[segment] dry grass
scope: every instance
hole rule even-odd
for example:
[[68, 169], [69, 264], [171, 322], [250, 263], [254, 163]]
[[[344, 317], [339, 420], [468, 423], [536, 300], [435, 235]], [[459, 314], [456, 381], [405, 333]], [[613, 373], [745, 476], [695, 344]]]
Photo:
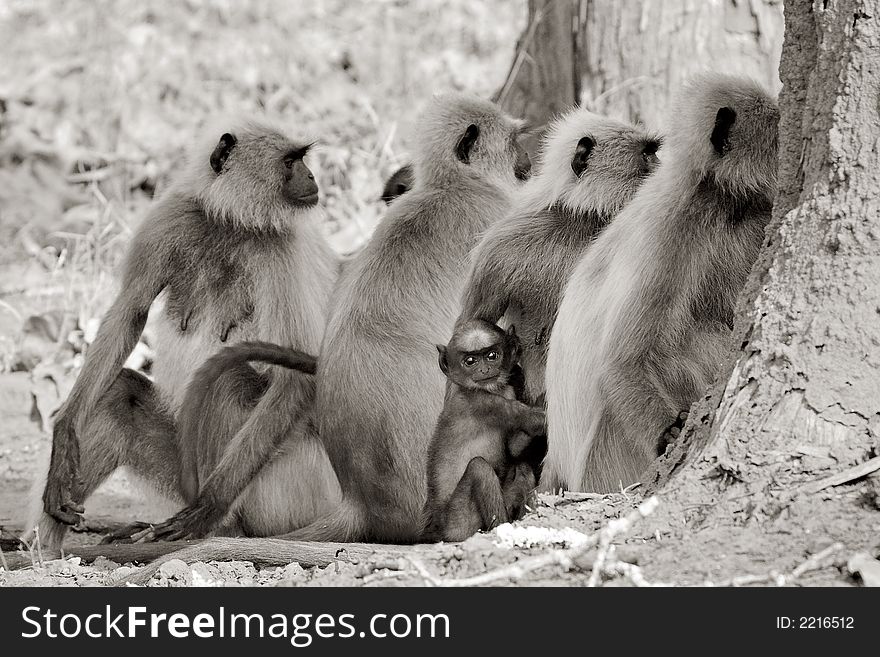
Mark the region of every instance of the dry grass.
[[[382, 212], [377, 200], [384, 178], [405, 158], [408, 128], [416, 108], [435, 91], [453, 88], [488, 94], [501, 84], [525, 17], [525, 3], [502, 0], [475, 3], [464, 0], [276, 0], [248, 3], [221, 0], [180, 2], [8, 0], [0, 6], [0, 296], [23, 314], [34, 310], [14, 296], [23, 287], [45, 286], [55, 305], [61, 291], [64, 305], [84, 319], [100, 314], [108, 302], [108, 286], [125, 245], [155, 191], [161, 191], [195, 128], [210, 114], [263, 112], [289, 126], [291, 131], [320, 136], [322, 146], [313, 160], [324, 193], [329, 233], [342, 251], [367, 239]], [[28, 258], [46, 275], [23, 281], [18, 275]]]

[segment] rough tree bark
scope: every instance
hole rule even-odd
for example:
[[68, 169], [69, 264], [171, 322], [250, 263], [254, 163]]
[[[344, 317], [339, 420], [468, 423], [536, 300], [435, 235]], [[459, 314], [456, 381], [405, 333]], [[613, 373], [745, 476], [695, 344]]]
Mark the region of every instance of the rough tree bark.
[[577, 102], [580, 96], [580, 83], [576, 65], [578, 57], [577, 33], [575, 29], [578, 6], [578, 0], [528, 0], [528, 21], [525, 29], [517, 44], [513, 61], [505, 82], [493, 99], [512, 115], [526, 119], [537, 134], [525, 146], [532, 152], [539, 133], [553, 117]]
[[668, 97], [692, 72], [708, 69], [753, 76], [775, 92], [780, 88], [777, 75], [783, 28], [781, 0], [671, 0], [655, 1], [581, 0], [579, 10], [579, 35], [583, 46], [577, 66], [583, 89], [582, 102], [596, 111], [660, 127], [666, 111]]
[[743, 514], [751, 519], [772, 516], [797, 494], [815, 488], [816, 481], [877, 456], [880, 445], [880, 127], [880, 2], [876, 0], [790, 0], [785, 3], [786, 29], [780, 71], [782, 77], [779, 188], [762, 255], [740, 300], [736, 333], [737, 354], [708, 398], [694, 408], [682, 439], [655, 468], [650, 489], [666, 484], [670, 501], [712, 502], [707, 513], [715, 517]]
[[509, 75], [496, 97], [505, 109], [540, 128], [558, 112], [577, 102], [597, 111], [658, 126], [667, 106], [668, 95], [693, 71], [707, 68], [751, 75], [776, 92], [779, 86], [777, 73], [783, 26], [781, 0], [626, 0], [528, 0], [529, 20], [519, 42]]

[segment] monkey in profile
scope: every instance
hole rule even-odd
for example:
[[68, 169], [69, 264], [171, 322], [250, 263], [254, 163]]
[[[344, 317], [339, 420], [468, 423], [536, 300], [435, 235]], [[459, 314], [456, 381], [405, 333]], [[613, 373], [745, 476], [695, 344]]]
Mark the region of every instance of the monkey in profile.
[[422, 539], [426, 541], [460, 541], [483, 529], [521, 517], [527, 496], [535, 487], [540, 474], [540, 466], [547, 449], [544, 410], [518, 402], [511, 379], [518, 364], [520, 348], [513, 325], [506, 332], [495, 325], [481, 320], [471, 320], [457, 327], [448, 346], [437, 345], [440, 368], [448, 379], [445, 401], [428, 450], [427, 481], [427, 500], [423, 511], [425, 527]]
[[[417, 123], [414, 188], [392, 203], [369, 244], [351, 260], [339, 279], [317, 368], [314, 416], [303, 437], [323, 443], [342, 490], [343, 501], [309, 525], [282, 536], [293, 541], [357, 541], [411, 543], [419, 540], [423, 530], [422, 511], [427, 494], [426, 473], [428, 444], [444, 401], [444, 386], [436, 375], [436, 360], [428, 356], [424, 346], [442, 342], [452, 334], [466, 275], [461, 266], [479, 235], [508, 211], [510, 200], [528, 166], [528, 158], [518, 141], [524, 125], [487, 101], [462, 94], [435, 97]], [[255, 540], [245, 542], [214, 538], [177, 555], [187, 559], [226, 559], [295, 560], [303, 554], [297, 545]], [[308, 473], [301, 475], [303, 487], [311, 482]], [[288, 503], [294, 506], [300, 501], [293, 496]]]
[[543, 141], [539, 167], [518, 195], [509, 216], [489, 229], [475, 250], [470, 278], [463, 299], [459, 322], [477, 318], [496, 324], [503, 315], [518, 328], [523, 344], [522, 362], [528, 403], [543, 403], [546, 350], [563, 288], [578, 259], [591, 242], [631, 198], [656, 167], [660, 138], [638, 127], [577, 108], [564, 115], [553, 124]]
[[414, 182], [414, 172], [412, 164], [406, 164], [393, 173], [388, 179], [385, 184], [381, 198], [388, 206], [395, 199], [412, 189]]
[[[199, 437], [178, 434], [179, 413], [187, 387], [197, 369], [224, 346], [244, 340], [261, 339], [318, 353], [327, 317], [327, 303], [337, 275], [338, 261], [321, 234], [317, 184], [304, 160], [310, 143], [291, 139], [262, 121], [244, 120], [211, 131], [191, 152], [187, 168], [151, 210], [134, 235], [125, 262], [120, 291], [107, 312], [73, 389], [55, 418], [51, 461], [42, 499], [44, 512], [36, 508], [29, 529], [38, 524], [42, 543], [48, 547], [60, 547], [67, 526], [78, 521], [86, 499], [117, 467], [126, 466], [167, 495], [197, 504], [202, 526], [215, 525], [238, 498], [237, 518], [245, 533], [273, 534], [304, 524], [339, 498], [339, 489], [327, 457], [316, 441], [279, 445], [314, 399], [314, 378], [286, 368], [253, 369], [245, 364], [224, 372], [210, 391], [211, 404], [198, 410], [219, 430]], [[158, 316], [153, 381], [122, 366], [141, 334], [153, 301], [160, 296], [165, 300]], [[279, 484], [265, 468], [264, 478], [241, 497], [241, 489], [280, 448], [291, 453], [311, 482], [299, 493], [293, 483]], [[302, 510], [278, 511], [280, 495], [303, 498]], [[207, 476], [215, 467], [235, 463], [235, 478]]]
[[659, 168], [583, 256], [566, 287], [550, 342], [547, 372], [549, 447], [543, 487], [602, 492], [617, 490], [636, 481], [662, 448], [664, 432], [704, 393], [721, 366], [731, 334], [736, 300], [758, 255], [772, 208], [776, 180], [778, 111], [775, 100], [756, 83], [736, 77], [716, 74], [694, 77], [675, 103], [669, 132], [668, 153]]

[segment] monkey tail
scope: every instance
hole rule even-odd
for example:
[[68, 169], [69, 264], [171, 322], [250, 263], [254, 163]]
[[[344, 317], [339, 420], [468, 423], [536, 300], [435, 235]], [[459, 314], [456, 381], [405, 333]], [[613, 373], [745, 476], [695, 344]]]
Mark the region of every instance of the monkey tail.
[[353, 504], [344, 500], [329, 512], [308, 525], [278, 537], [286, 540], [293, 541], [328, 542], [349, 542], [365, 539], [361, 519], [361, 515]]
[[[348, 542], [357, 539], [363, 534], [356, 507], [344, 501], [330, 513], [301, 529], [273, 538], [214, 538], [167, 554], [137, 572], [116, 581], [116, 585], [133, 584], [145, 585], [165, 562], [173, 559], [191, 563], [199, 561], [249, 561], [256, 565], [277, 566], [297, 562], [304, 566], [325, 566], [334, 561], [350, 561], [373, 553], [380, 545]], [[386, 546], [392, 550], [401, 546]], [[136, 550], [138, 546], [129, 546]]]
[[189, 501], [195, 498], [199, 490], [198, 459], [195, 447], [207, 416], [205, 412], [209, 399], [214, 395], [217, 381], [226, 372], [251, 361], [256, 361], [277, 365], [313, 376], [316, 372], [317, 358], [300, 350], [260, 341], [245, 341], [226, 347], [211, 357], [197, 370], [187, 388], [178, 417], [178, 441], [181, 449], [180, 482], [185, 498]]
[[300, 371], [306, 374], [316, 374], [317, 358], [301, 351], [267, 342], [255, 341], [247, 341], [226, 347], [208, 359], [196, 372], [188, 387], [182, 407], [194, 411], [200, 410], [217, 380], [226, 372], [238, 365], [252, 361], [259, 361]]
[[210, 384], [224, 372], [237, 364], [254, 361], [262, 362], [297, 370], [307, 374], [315, 374], [317, 365], [316, 357], [296, 349], [261, 341], [245, 341], [225, 348], [207, 360], [197, 373], [196, 378], [204, 384]]

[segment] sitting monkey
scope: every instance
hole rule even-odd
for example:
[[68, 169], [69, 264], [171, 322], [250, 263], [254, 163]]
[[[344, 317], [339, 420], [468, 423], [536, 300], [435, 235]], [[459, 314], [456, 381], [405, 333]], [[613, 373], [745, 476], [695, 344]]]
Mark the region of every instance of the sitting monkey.
[[513, 327], [506, 332], [495, 325], [481, 320], [471, 320], [460, 325], [447, 346], [438, 345], [440, 368], [448, 379], [444, 406], [437, 423], [429, 449], [427, 470], [428, 494], [424, 510], [423, 541], [460, 541], [477, 532], [522, 516], [526, 499], [537, 484], [542, 461], [547, 451], [544, 410], [517, 401], [515, 383], [519, 370], [518, 360], [521, 349]]

